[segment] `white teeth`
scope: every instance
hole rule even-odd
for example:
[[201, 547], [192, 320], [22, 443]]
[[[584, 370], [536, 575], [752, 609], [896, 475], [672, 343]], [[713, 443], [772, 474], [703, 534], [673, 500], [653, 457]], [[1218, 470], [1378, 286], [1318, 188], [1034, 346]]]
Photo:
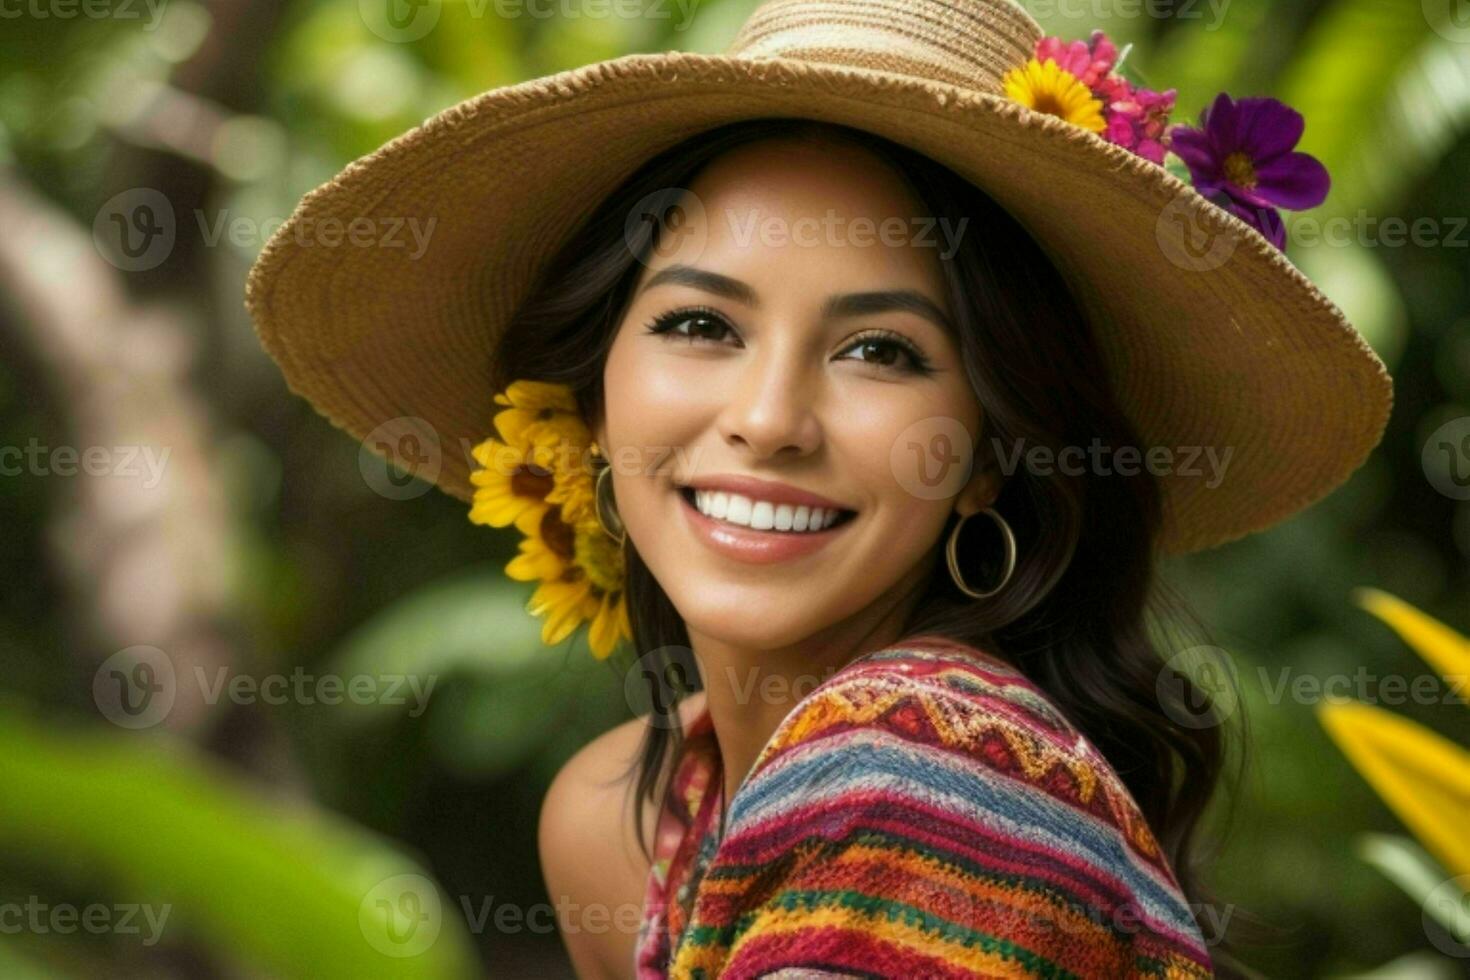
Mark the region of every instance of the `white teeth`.
[[769, 530], [799, 532], [822, 530], [831, 525], [842, 512], [836, 509], [782, 504], [756, 500], [737, 494], [720, 491], [695, 490], [696, 507], [702, 513], [716, 519], [757, 530]]

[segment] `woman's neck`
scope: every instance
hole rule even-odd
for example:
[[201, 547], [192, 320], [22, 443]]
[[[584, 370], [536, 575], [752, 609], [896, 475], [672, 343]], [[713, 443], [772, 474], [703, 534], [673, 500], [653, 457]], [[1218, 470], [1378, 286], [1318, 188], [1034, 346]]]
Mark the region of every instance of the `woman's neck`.
[[720, 638], [690, 630], [691, 648], [699, 668], [712, 728], [719, 747], [725, 804], [730, 802], [780, 724], [801, 699], [856, 656], [884, 648], [901, 639], [901, 631], [918, 593], [885, 603], [874, 603], [857, 615], [790, 646], [762, 650], [733, 645]]

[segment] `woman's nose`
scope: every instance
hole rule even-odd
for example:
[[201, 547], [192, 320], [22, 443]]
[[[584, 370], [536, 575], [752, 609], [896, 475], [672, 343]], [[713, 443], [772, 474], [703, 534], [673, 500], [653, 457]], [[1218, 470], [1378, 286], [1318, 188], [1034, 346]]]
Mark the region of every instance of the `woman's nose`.
[[718, 427], [727, 444], [744, 446], [760, 458], [784, 452], [807, 456], [820, 443], [821, 429], [814, 410], [819, 388], [794, 353], [781, 350], [778, 346], [761, 351], [741, 364], [731, 399], [719, 414]]

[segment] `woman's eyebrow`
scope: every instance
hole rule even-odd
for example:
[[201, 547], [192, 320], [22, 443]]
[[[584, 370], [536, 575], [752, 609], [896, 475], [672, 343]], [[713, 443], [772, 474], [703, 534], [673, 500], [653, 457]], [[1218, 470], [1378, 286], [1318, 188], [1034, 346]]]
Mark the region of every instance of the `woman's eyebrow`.
[[[867, 315], [892, 311], [911, 312], [930, 320], [948, 333], [954, 334], [953, 326], [941, 308], [926, 296], [916, 290], [898, 289], [834, 295], [823, 306], [823, 317], [831, 319]], [[759, 308], [759, 302], [754, 289], [742, 281], [725, 275], [683, 264], [672, 264], [661, 269], [652, 275], [639, 291], [640, 293], [664, 284], [683, 285], [724, 297], [752, 308]]]

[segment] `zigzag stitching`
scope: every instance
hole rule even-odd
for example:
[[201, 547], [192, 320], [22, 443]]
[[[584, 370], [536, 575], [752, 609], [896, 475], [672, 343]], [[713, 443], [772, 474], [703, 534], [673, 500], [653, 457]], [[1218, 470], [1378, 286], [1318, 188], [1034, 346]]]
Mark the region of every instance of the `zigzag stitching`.
[[1110, 782], [1099, 778], [1094, 761], [1070, 758], [1046, 740], [1034, 738], [1011, 722], [994, 718], [982, 708], [955, 697], [938, 697], [930, 692], [894, 685], [890, 678], [862, 678], [818, 693], [789, 729], [778, 750], [842, 722], [854, 725], [871, 724], [904, 700], [911, 700], [920, 707], [944, 746], [974, 754], [988, 732], [1000, 735], [1027, 781], [1044, 787], [1046, 776], [1060, 766], [1073, 778], [1081, 805], [1091, 807], [1095, 795], [1101, 790], [1103, 807], [1138, 853], [1155, 860], [1159, 849], [1150, 829], [1133, 807], [1126, 805]]

